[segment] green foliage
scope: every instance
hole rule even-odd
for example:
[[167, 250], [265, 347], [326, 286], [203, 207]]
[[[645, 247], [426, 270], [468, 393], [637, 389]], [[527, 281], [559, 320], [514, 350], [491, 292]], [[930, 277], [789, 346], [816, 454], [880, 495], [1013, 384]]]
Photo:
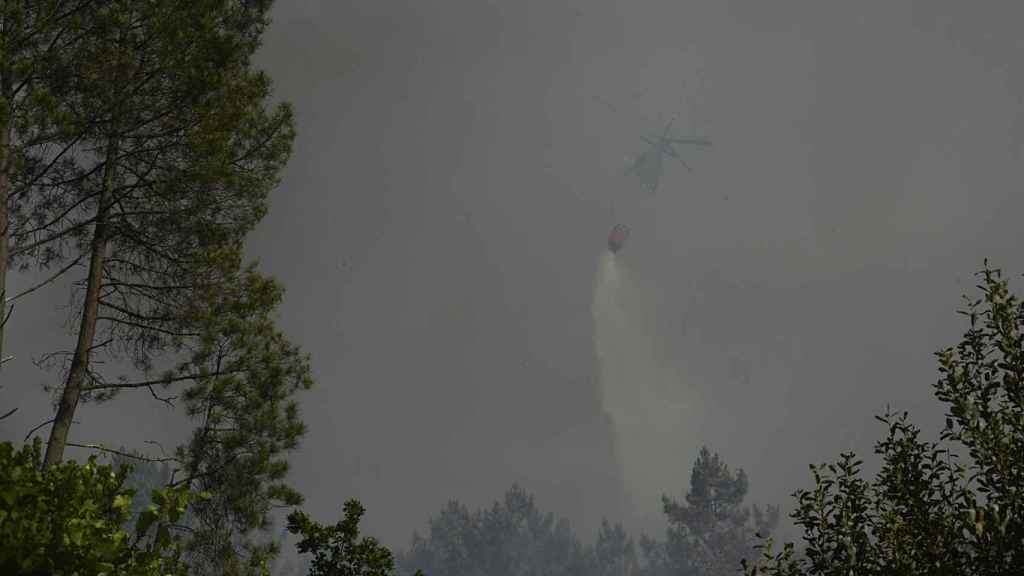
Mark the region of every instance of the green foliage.
[[551, 513], [544, 514], [537, 507], [533, 497], [516, 484], [503, 497], [489, 508], [471, 512], [459, 502], [450, 502], [437, 517], [430, 519], [427, 537], [414, 534], [411, 550], [399, 558], [400, 570], [407, 575], [415, 568], [422, 569], [425, 573], [449, 576], [501, 576], [560, 575], [569, 576], [622, 575], [624, 570], [633, 570], [637, 563], [634, 545], [621, 526], [603, 522], [594, 546], [583, 546], [565, 519], [556, 520]]
[[305, 430], [294, 396], [298, 391], [308, 389], [312, 383], [308, 357], [290, 343], [276, 327], [272, 315], [284, 293], [278, 284], [250, 267], [237, 275], [231, 286], [198, 294], [191, 312], [202, 337], [190, 360], [179, 367], [178, 373], [192, 378], [184, 394], [185, 407], [198, 424], [189, 442], [178, 450], [177, 458], [183, 465], [184, 481], [196, 491], [209, 491], [212, 498], [193, 507], [193, 534], [188, 543], [189, 557], [196, 574], [216, 573], [223, 558], [234, 557], [257, 572], [276, 553], [277, 545], [270, 539], [258, 543], [251, 533], [266, 530], [270, 524], [269, 512], [275, 507], [300, 505], [302, 496], [284, 482], [288, 469], [286, 453], [296, 447]]
[[[936, 397], [950, 408], [939, 442], [924, 441], [906, 413], [878, 417], [888, 428], [888, 434], [874, 449], [882, 458], [882, 469], [872, 481], [860, 478], [860, 461], [852, 454], [842, 454], [838, 462], [812, 468], [816, 487], [796, 492], [798, 506], [792, 515], [804, 532], [805, 551], [800, 556], [791, 543], [775, 554], [770, 541], [764, 543], [761, 561], [748, 567], [747, 574], [788, 575], [991, 575], [1016, 573], [1024, 563], [1024, 376], [1024, 305], [1012, 294], [999, 271], [987, 267], [980, 273], [982, 297], [969, 302], [964, 313], [971, 325], [958, 346], [937, 352], [941, 377], [934, 386]], [[966, 464], [959, 461], [966, 451]]]
[[[184, 495], [208, 494], [172, 523], [187, 529], [182, 555], [192, 574], [264, 573], [277, 544], [258, 541], [272, 507], [300, 504], [301, 496], [284, 482], [288, 469], [285, 452], [294, 449], [305, 430], [293, 396], [311, 385], [308, 359], [277, 330], [272, 317], [283, 292], [278, 284], [241, 264], [244, 239], [267, 211], [267, 198], [290, 154], [294, 133], [291, 107], [271, 102], [271, 81], [250, 62], [267, 24], [271, 0], [104, 0], [31, 0], [0, 4], [0, 192], [12, 194], [0, 216], [10, 215], [10, 260], [26, 268], [56, 268], [54, 277], [89, 270], [73, 284], [72, 312], [79, 320], [74, 351], [45, 356], [66, 373], [43, 465], [58, 468], [78, 403], [106, 400], [125, 390], [143, 389], [169, 404], [181, 397], [197, 431], [175, 454], [182, 473], [171, 487], [131, 500], [126, 519], [153, 526], [132, 545], [160, 545], [175, 528], [152, 515]], [[127, 480], [140, 488], [167, 487], [169, 471], [142, 464]], [[157, 392], [172, 386], [185, 389], [178, 397]], [[15, 135], [11, 142], [1, 139], [7, 128]]]
[[556, 520], [551, 513], [543, 514], [536, 505], [534, 497], [518, 486], [513, 486], [505, 495], [504, 499], [481, 513], [477, 520], [480, 549], [485, 554], [481, 559], [485, 573], [497, 575], [524, 573], [538, 574], [542, 571], [553, 574], [565, 573], [575, 565], [582, 564], [582, 553], [575, 536], [565, 519]]
[[474, 552], [476, 545], [478, 516], [473, 516], [466, 507], [452, 500], [436, 517], [429, 520], [429, 534], [426, 539], [414, 532], [412, 546], [408, 554], [401, 557], [399, 563], [404, 573], [412, 573], [412, 567], [422, 568], [429, 574], [447, 574], [458, 576], [472, 573], [474, 563], [478, 562]]
[[76, 26], [76, 11], [92, 0], [27, 0], [0, 3], [0, 142], [0, 320], [0, 360], [6, 356], [2, 353], [8, 303], [28, 293], [12, 294], [6, 290], [8, 264], [18, 264], [19, 253], [9, 251], [10, 239], [28, 233], [37, 224], [26, 217], [32, 202], [25, 192], [42, 178], [64, 172], [70, 162], [64, 157], [59, 145], [67, 123], [67, 113], [60, 100], [60, 82], [52, 82], [70, 69], [66, 64], [82, 37], [72, 32]]
[[[123, 472], [125, 476], [124, 487], [132, 491], [134, 495], [129, 511], [129, 516], [125, 526], [134, 526], [140, 515], [153, 502], [152, 493], [166, 488], [171, 485], [173, 470], [167, 462], [158, 462], [147, 460], [145, 455], [137, 451], [122, 448], [119, 453], [111, 453], [111, 463], [116, 472]], [[188, 526], [191, 522], [190, 513], [186, 513], [178, 523]]]
[[[84, 39], [77, 46], [61, 96], [71, 121], [63, 137], [73, 164], [58, 177], [46, 177], [32, 185], [28, 217], [39, 225], [12, 237], [16, 252], [37, 265], [89, 263], [72, 310], [81, 319], [70, 363], [63, 364], [61, 353], [50, 358], [66, 372], [45, 462], [59, 462], [78, 402], [107, 400], [120, 391], [172, 383], [163, 374], [153, 374], [156, 359], [186, 353], [199, 332], [188, 312], [195, 293], [233, 281], [239, 266], [227, 267], [223, 252], [240, 251], [245, 236], [266, 213], [268, 196], [290, 154], [294, 134], [290, 107], [270, 104], [270, 81], [248, 62], [266, 14], [256, 13], [266, 4], [223, 0], [168, 2], [160, 0], [115, 0], [93, 3], [79, 13], [78, 34]], [[100, 354], [129, 362], [147, 377], [133, 381], [92, 360]], [[113, 370], [123, 370], [124, 362], [113, 362]]]
[[129, 515], [133, 492], [123, 487], [125, 471], [117, 472], [110, 466], [98, 465], [94, 457], [84, 464], [69, 462], [41, 469], [41, 443], [37, 441], [16, 451], [11, 443], [0, 444], [0, 573], [33, 575], [54, 574], [152, 576], [185, 573], [179, 561], [178, 537], [170, 528], [185, 512], [193, 497], [187, 489], [153, 490], [153, 503], [141, 512], [134, 530], [129, 533], [122, 528]]
[[[219, 0], [168, 2], [157, 0], [118, 0], [93, 4], [81, 12], [78, 32], [89, 38], [75, 49], [75, 70], [62, 94], [73, 123], [64, 136], [76, 165], [33, 184], [28, 215], [38, 225], [12, 236], [16, 253], [38, 265], [77, 260], [86, 264], [102, 245], [100, 289], [94, 296], [99, 307], [95, 324], [104, 344], [92, 350], [126, 357], [142, 370], [151, 369], [154, 356], [179, 349], [195, 332], [184, 314], [195, 290], [229, 281], [238, 268], [225, 267], [219, 253], [236, 249], [267, 211], [267, 198], [290, 154], [294, 133], [289, 105], [270, 106], [270, 79], [248, 66], [254, 30], [240, 29], [244, 21], [261, 30], [265, 15], [254, 12], [256, 3]], [[88, 369], [81, 397], [102, 400], [128, 387], [129, 382], [115, 382], [96, 369]]]
[[752, 556], [756, 533], [767, 534], [779, 521], [779, 509], [769, 506], [765, 512], [756, 506], [749, 508], [742, 506], [749, 486], [745, 471], [732, 472], [717, 454], [712, 454], [705, 446], [700, 452], [691, 472], [690, 488], [683, 505], [667, 497], [663, 497], [663, 506], [669, 525], [664, 543], [644, 538], [640, 543], [647, 563], [647, 571], [653, 574], [705, 576], [734, 574], [745, 557]]
[[325, 527], [310, 519], [304, 512], [297, 510], [288, 515], [288, 531], [301, 537], [296, 549], [301, 553], [314, 555], [309, 576], [392, 576], [395, 572], [395, 564], [391, 552], [372, 537], [360, 538], [359, 523], [365, 512], [364, 508], [357, 500], [349, 500], [344, 505], [344, 518], [333, 526]]
[[604, 518], [591, 553], [588, 574], [594, 576], [618, 576], [635, 573], [639, 568], [636, 549], [632, 540], [621, 525], [612, 525]]

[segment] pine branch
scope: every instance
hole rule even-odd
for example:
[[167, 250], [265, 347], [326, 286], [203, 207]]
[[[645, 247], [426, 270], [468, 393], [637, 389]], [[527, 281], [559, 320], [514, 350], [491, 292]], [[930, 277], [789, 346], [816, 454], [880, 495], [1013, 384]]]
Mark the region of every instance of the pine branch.
[[[1, 321], [0, 319], [0, 330], [5, 328], [14, 310], [14, 305], [12, 304], [8, 309], [5, 315]], [[0, 361], [0, 365], [8, 360], [14, 357], [9, 357]], [[0, 293], [0, 298], [2, 298], [2, 293]]]
[[130, 389], [155, 386], [158, 385], [167, 385], [180, 382], [195, 380], [207, 377], [218, 377], [231, 375], [245, 372], [245, 370], [229, 370], [231, 371], [213, 372], [205, 375], [193, 374], [135, 382], [110, 383], [97, 386], [91, 386], [87, 388], [83, 388], [83, 391], [88, 391], [106, 389]]
[[11, 252], [10, 257], [14, 257], [19, 256], [39, 247], [53, 242], [66, 237], [75, 231], [85, 227], [95, 222], [96, 218], [92, 217], [70, 227], [53, 234], [45, 238]]
[[137, 328], [141, 330], [147, 330], [171, 336], [180, 337], [197, 337], [202, 335], [197, 332], [176, 332], [171, 330], [163, 329], [114, 317], [106, 316], [98, 316], [97, 320], [105, 321], [120, 325]]
[[177, 399], [177, 396], [173, 396], [163, 397], [157, 394], [157, 393], [152, 385], [147, 387], [154, 399], [162, 402], [173, 408], [174, 404], [173, 401]]
[[[97, 191], [83, 196], [74, 203], [66, 208], [63, 212], [52, 218], [47, 222], [28, 230], [23, 230], [12, 234], [12, 238], [19, 238], [29, 236], [50, 229], [66, 218], [73, 211], [86, 202], [99, 195], [101, 191]], [[88, 223], [93, 220], [87, 220]]]
[[199, 284], [159, 285], [137, 283], [120, 281], [106, 281], [103, 286], [122, 287], [132, 289], [137, 289], [143, 291], [151, 290], [158, 291], [168, 290], [173, 291], [177, 291], [198, 290], [206, 286]]
[[55, 421], [55, 417], [45, 421], [32, 428], [26, 435], [23, 440], [23, 443], [26, 443], [33, 434], [41, 428], [49, 424], [51, 424]]
[[100, 297], [99, 304], [102, 306], [121, 313], [130, 318], [141, 321], [154, 322], [172, 322], [177, 319], [172, 316], [148, 316], [144, 314], [130, 310], [112, 303]]
[[105, 347], [113, 343], [114, 339], [109, 337], [108, 339], [98, 344], [94, 344], [88, 349], [90, 353], [94, 351]]
[[[81, 254], [71, 262], [43, 281], [33, 286], [22, 291], [6, 300], [8, 304], [39, 289], [51, 283], [56, 280], [73, 267], [79, 264], [84, 256], [84, 254]], [[6, 324], [6, 317], [2, 323]]]
[[[66, 153], [76, 146], [83, 136], [79, 134], [58, 153], [54, 157], [33, 179], [26, 183], [21, 187], [24, 191], [30, 189], [44, 176], [49, 173], [50, 169], [60, 161]], [[84, 174], [83, 177], [87, 177], [92, 173], [91, 171]], [[66, 182], [69, 183], [76, 180]], [[30, 141], [29, 145], [33, 144]]]
[[84, 444], [67, 441], [65, 445], [70, 446], [101, 451], [107, 453], [115, 454], [124, 457], [131, 458], [152, 463], [175, 462], [180, 462], [175, 458], [171, 457], [153, 458], [125, 452], [109, 448], [99, 444]]

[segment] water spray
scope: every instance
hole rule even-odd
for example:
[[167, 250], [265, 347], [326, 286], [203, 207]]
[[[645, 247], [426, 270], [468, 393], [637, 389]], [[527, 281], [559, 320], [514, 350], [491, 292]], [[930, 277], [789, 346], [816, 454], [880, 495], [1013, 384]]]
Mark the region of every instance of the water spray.
[[[682, 379], [676, 368], [657, 353], [656, 340], [644, 310], [645, 299], [618, 250], [613, 250], [610, 236], [609, 250], [601, 255], [594, 284], [592, 307], [595, 352], [601, 404], [612, 423], [615, 455], [624, 485], [624, 524], [632, 530], [659, 531], [664, 522], [660, 498], [664, 493], [678, 497], [687, 480], [688, 465], [695, 453], [697, 441], [696, 428], [697, 421], [696, 400], [688, 389], [684, 389]], [[623, 236], [617, 248], [626, 240]]]

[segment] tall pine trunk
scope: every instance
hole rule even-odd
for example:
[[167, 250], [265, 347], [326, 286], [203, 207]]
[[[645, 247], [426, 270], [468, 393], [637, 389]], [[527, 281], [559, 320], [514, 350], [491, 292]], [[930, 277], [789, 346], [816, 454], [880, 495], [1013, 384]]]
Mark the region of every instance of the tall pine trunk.
[[83, 383], [88, 372], [91, 351], [95, 338], [99, 304], [99, 296], [103, 278], [103, 270], [107, 249], [106, 227], [118, 152], [117, 138], [112, 137], [108, 143], [101, 191], [99, 197], [90, 257], [90, 263], [77, 343], [50, 434], [43, 463], [43, 467], [61, 463], [75, 411], [79, 402]]
[[[0, 124], [0, 371], [5, 360], [4, 355], [4, 335], [8, 318], [6, 303], [7, 297], [6, 284], [7, 265], [9, 254], [9, 245], [8, 241], [9, 225], [8, 204], [10, 180], [9, 176], [10, 156], [10, 130], [9, 123], [4, 122]], [[9, 83], [5, 74], [0, 80], [0, 88], [5, 94], [8, 90], [3, 90]]]
[[[8, 207], [10, 180], [9, 170], [12, 165], [10, 158], [11, 132], [12, 118], [13, 83], [10, 67], [6, 59], [0, 67], [0, 92], [5, 110], [0, 111], [0, 372], [4, 361], [4, 336], [8, 317], [6, 303], [7, 299], [6, 282], [6, 276], [8, 268], [9, 248], [8, 236], [10, 231]], [[0, 22], [0, 27], [4, 28], [0, 33], [6, 34], [8, 22]], [[7, 58], [7, 55], [0, 55], [0, 58]]]

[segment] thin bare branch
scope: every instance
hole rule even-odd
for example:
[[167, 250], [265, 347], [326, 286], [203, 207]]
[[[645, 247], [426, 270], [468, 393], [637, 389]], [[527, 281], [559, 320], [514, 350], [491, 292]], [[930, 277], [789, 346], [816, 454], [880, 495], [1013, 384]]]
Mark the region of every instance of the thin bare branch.
[[109, 345], [114, 342], [114, 338], [108, 338], [108, 339], [98, 344], [93, 345], [89, 349], [90, 352], [92, 352], [99, 349]]
[[147, 440], [143, 443], [150, 444], [157, 446], [163, 455], [163, 456], [167, 457], [167, 453], [163, 447], [159, 442], [151, 440]]
[[12, 313], [14, 309], [14, 305], [12, 304], [6, 313], [4, 317], [0, 323], [0, 329], [6, 326]]
[[151, 394], [155, 399], [164, 403], [173, 408], [175, 406], [173, 401], [177, 399], [177, 396], [163, 397], [159, 396], [156, 392], [152, 385], [147, 387]]
[[[84, 256], [84, 252], [68, 264], [60, 269], [48, 278], [37, 284], [20, 292], [5, 301], [9, 303], [29, 294], [55, 281], [73, 267], [79, 264]], [[6, 323], [6, 318], [3, 322]]]
[[197, 290], [205, 285], [199, 284], [163, 285], [156, 285], [117, 281], [107, 281], [102, 285], [106, 286], [132, 288], [142, 290]]
[[67, 358], [71, 356], [74, 352], [65, 350], [48, 352], [33, 360], [33, 364], [39, 368], [46, 370], [48, 365], [53, 365], [56, 361], [57, 358], [63, 357], [64, 359], [63, 364], [66, 366], [68, 362]]
[[129, 321], [119, 318], [107, 316], [98, 316], [97, 320], [105, 321], [124, 326], [136, 328], [142, 330], [146, 330], [171, 336], [194, 337], [202, 334], [195, 332], [177, 332], [159, 328], [139, 323]]
[[[166, 385], [178, 382], [193, 380], [200, 378], [200, 374], [186, 374], [186, 375], [136, 382], [127, 382], [115, 384], [106, 384], [98, 386], [91, 386], [83, 389], [83, 391], [90, 391], [102, 389], [127, 389], [148, 387], [158, 385]], [[215, 372], [205, 376], [212, 377], [223, 376], [243, 372], [240, 370], [235, 371]]]
[[41, 240], [32, 243], [11, 252], [11, 257], [19, 256], [39, 247], [63, 238], [68, 236], [73, 232], [79, 229], [91, 225], [95, 220], [95, 216], [76, 224], [56, 233], [52, 234]]
[[172, 457], [152, 458], [109, 448], [98, 444], [82, 444], [68, 441], [65, 445], [96, 450], [148, 462], [158, 463], [167, 462], [178, 462], [178, 460]]
[[83, 196], [67, 207], [59, 214], [55, 216], [49, 221], [42, 224], [31, 229], [18, 231], [12, 237], [19, 238], [28, 236], [48, 230], [64, 219], [83, 204], [99, 195], [99, 192], [94, 192]]
[[24, 438], [23, 442], [27, 442], [32, 435], [41, 428], [49, 424], [53, 423], [55, 419], [51, 418], [51, 419], [45, 421], [34, 427], [28, 432]]
[[105, 299], [100, 298], [99, 301], [100, 305], [125, 315], [130, 318], [142, 321], [157, 322], [170, 322], [176, 319], [172, 316], [148, 316], [114, 304]]

